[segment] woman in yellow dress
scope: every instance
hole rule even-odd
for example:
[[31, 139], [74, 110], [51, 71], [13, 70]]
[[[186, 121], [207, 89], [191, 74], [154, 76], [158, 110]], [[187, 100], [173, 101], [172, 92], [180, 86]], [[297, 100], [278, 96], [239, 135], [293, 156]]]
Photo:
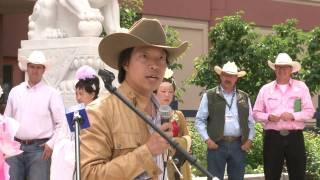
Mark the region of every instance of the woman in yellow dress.
[[[179, 143], [179, 145], [183, 147], [185, 150], [190, 151], [191, 143], [191, 139], [187, 126], [187, 122], [182, 112], [178, 110], [173, 110], [170, 122], [171, 121], [173, 129], [172, 131], [175, 141]], [[161, 105], [170, 105], [175, 95], [176, 86], [173, 78], [173, 74], [172, 70], [168, 69], [167, 69], [162, 83], [160, 85], [156, 92], [156, 94], [159, 100]], [[189, 163], [186, 160], [180, 168], [180, 171], [184, 178], [180, 178], [176, 172], [171, 160], [167, 164], [167, 169], [168, 179], [171, 180], [183, 179], [184, 180], [191, 180], [191, 172]], [[175, 151], [172, 147], [169, 151], [169, 156], [174, 157], [175, 153]]]

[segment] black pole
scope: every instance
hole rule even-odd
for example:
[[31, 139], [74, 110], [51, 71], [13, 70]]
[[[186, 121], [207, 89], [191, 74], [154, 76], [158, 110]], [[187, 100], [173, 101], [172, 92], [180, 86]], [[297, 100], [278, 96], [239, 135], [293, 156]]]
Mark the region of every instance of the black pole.
[[82, 119], [80, 115], [79, 116], [79, 112], [75, 112], [74, 115], [73, 121], [75, 129], [74, 133], [75, 135], [75, 152], [76, 168], [76, 180], [81, 180], [80, 163], [80, 141], [79, 137], [80, 131], [80, 124], [82, 123]]
[[210, 179], [212, 179], [213, 175], [199, 164], [195, 158], [186, 151], [173, 139], [168, 136], [161, 130], [150, 121], [148, 119], [145, 115], [133, 106], [131, 102], [127, 100], [124, 96], [117, 91], [117, 88], [113, 87], [112, 82], [115, 78], [113, 73], [107, 70], [101, 70], [101, 68], [98, 72], [98, 75], [101, 76], [102, 80], [104, 81], [105, 87], [108, 91], [116, 96], [124, 103], [133, 111], [146, 123], [159, 134], [165, 139], [166, 139], [169, 144], [184, 156], [186, 160], [190, 162], [190, 164], [195, 166], [198, 169]]

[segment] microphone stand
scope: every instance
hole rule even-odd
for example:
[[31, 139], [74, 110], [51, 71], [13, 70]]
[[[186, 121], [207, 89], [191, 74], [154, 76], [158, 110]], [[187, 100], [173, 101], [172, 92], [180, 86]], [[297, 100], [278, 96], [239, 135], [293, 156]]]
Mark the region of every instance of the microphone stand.
[[172, 165], [174, 168], [176, 172], [174, 173], [175, 179], [179, 180], [182, 179], [183, 179], [183, 177], [182, 173], [181, 173], [179, 168], [177, 166], [172, 158], [172, 156], [169, 156], [169, 161]]
[[75, 133], [75, 152], [76, 168], [76, 180], [81, 180], [80, 167], [80, 141], [79, 137], [80, 129], [80, 125], [82, 122], [82, 118], [79, 113], [79, 111], [75, 111], [77, 112], [74, 112], [74, 116], [73, 121], [75, 128], [74, 135]]
[[146, 123], [159, 134], [165, 139], [166, 139], [169, 144], [178, 151], [181, 152], [186, 159], [188, 161], [198, 169], [210, 179], [212, 179], [213, 175], [199, 164], [196, 159], [192, 156], [186, 151], [175, 141], [168, 136], [148, 119], [142, 112], [135, 108], [129, 100], [116, 90], [118, 89], [112, 85], [112, 82], [115, 78], [114, 74], [111, 72], [107, 70], [103, 70], [99, 69], [98, 74], [102, 79], [105, 85], [105, 87], [108, 91], [116, 96], [124, 103], [133, 111]]

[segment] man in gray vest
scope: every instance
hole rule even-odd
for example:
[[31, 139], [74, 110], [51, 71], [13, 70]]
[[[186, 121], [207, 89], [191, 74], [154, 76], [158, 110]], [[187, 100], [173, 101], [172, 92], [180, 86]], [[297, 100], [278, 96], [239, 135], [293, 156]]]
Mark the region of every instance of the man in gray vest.
[[203, 96], [196, 117], [195, 125], [200, 134], [207, 145], [208, 149], [207, 159], [208, 165], [208, 171], [220, 179], [223, 179], [226, 163], [227, 165], [227, 172], [229, 180], [243, 180], [245, 171], [245, 157], [250, 148], [255, 135], [254, 122], [252, 115], [252, 110], [250, 100], [248, 94], [236, 88], [236, 83], [238, 78], [242, 77], [247, 73], [243, 71], [238, 72], [238, 68], [234, 62], [227, 62], [221, 69], [218, 65], [214, 67], [215, 72], [220, 76], [220, 85], [207, 91]]

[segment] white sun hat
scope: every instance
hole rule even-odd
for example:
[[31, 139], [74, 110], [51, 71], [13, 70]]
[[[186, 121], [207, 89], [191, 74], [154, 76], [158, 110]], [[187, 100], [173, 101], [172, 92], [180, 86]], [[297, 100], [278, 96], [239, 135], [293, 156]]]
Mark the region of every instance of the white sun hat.
[[237, 75], [238, 77], [242, 77], [246, 75], [246, 72], [244, 71], [238, 71], [238, 69], [237, 65], [233, 62], [228, 61], [227, 63], [223, 65], [223, 68], [219, 67], [220, 66], [216, 66], [215, 65], [214, 70], [219, 76], [221, 73], [221, 72], [225, 72], [225, 73], [233, 75]]
[[292, 60], [290, 56], [286, 53], [279, 53], [277, 57], [276, 58], [275, 63], [272, 63], [272, 62], [268, 60], [268, 65], [271, 69], [275, 70], [275, 67], [276, 65], [281, 66], [287, 65], [292, 66], [292, 73], [297, 72], [301, 69], [301, 64], [299, 62], [295, 61]]
[[28, 63], [44, 65], [46, 68], [47, 69], [48, 67], [47, 60], [43, 52], [42, 51], [34, 50], [36, 51], [32, 51], [30, 55], [27, 57], [29, 58], [21, 57], [19, 62], [19, 66], [22, 71], [26, 71], [27, 67], [27, 65]]

